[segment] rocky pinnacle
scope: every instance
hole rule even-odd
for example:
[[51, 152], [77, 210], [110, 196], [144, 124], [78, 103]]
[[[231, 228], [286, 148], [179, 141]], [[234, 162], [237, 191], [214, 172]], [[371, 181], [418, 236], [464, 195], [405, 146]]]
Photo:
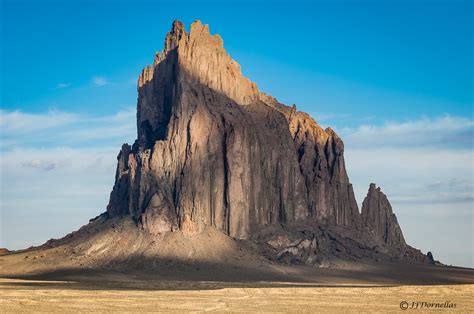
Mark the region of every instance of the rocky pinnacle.
[[406, 244], [402, 232], [395, 215], [392, 210], [392, 208], [386, 196], [373, 182], [370, 186], [368, 193], [363, 202], [361, 217], [366, 227], [378, 237], [382, 239], [388, 245], [394, 247], [404, 247]]

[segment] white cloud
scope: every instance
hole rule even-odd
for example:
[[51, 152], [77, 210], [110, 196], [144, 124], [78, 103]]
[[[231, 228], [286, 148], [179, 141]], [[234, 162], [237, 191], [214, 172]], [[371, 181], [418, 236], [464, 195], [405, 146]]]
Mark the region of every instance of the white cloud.
[[382, 146], [401, 147], [413, 147], [438, 145], [447, 146], [462, 146], [467, 147], [473, 144], [474, 121], [471, 119], [446, 115], [435, 119], [423, 118], [414, 121], [400, 122], [388, 122], [381, 126], [364, 124], [354, 129], [348, 128], [344, 128], [340, 130], [341, 135], [347, 144], [356, 147], [378, 147]]
[[56, 87], [57, 89], [61, 89], [66, 88], [72, 85], [70, 84], [72, 83], [58, 83]]
[[55, 111], [36, 114], [17, 111], [0, 111], [0, 227], [0, 247], [22, 248], [43, 243], [51, 237], [60, 237], [79, 227], [97, 214], [105, 211], [109, 194], [113, 185], [116, 162], [116, 157], [123, 142], [131, 143], [135, 138], [135, 110], [130, 108], [112, 115], [98, 117]]
[[100, 76], [95, 76], [97, 77], [93, 77], [93, 82], [95, 85], [100, 87], [108, 84], [108, 82], [105, 78]]
[[[16, 249], [42, 243], [52, 237], [59, 237], [75, 229], [106, 209], [109, 194], [113, 185], [116, 162], [116, 158], [122, 143], [132, 143], [136, 136], [136, 123], [135, 110], [131, 107], [111, 115], [101, 116], [93, 116], [55, 111], [35, 114], [16, 111], [0, 111], [0, 196], [1, 220], [0, 247], [6, 246]], [[35, 232], [29, 231], [36, 228]]]
[[323, 122], [338, 120], [344, 120], [348, 119], [353, 118], [352, 114], [344, 114], [329, 112], [319, 112], [315, 113], [310, 114], [318, 123]]
[[94, 145], [103, 145], [109, 143], [118, 143], [119, 146], [122, 141], [127, 141], [132, 142], [136, 135], [136, 121], [135, 110], [131, 107], [108, 116], [99, 116], [97, 117], [57, 111], [56, 110], [37, 114], [29, 113], [25, 113], [18, 111], [0, 111], [0, 128], [1, 132], [0, 137], [1, 141], [0, 146], [3, 150], [7, 150], [17, 147], [46, 147], [71, 146], [73, 147]]
[[445, 203], [472, 202], [474, 198], [474, 150], [464, 149], [414, 148], [396, 148], [384, 147], [371, 149], [365, 148], [347, 149], [345, 155], [346, 163], [350, 178], [354, 185], [358, 201], [362, 202], [368, 189], [369, 183], [374, 182], [379, 185], [393, 203]]
[[426, 252], [433, 251], [435, 258], [450, 264], [474, 267], [472, 256], [473, 251], [472, 232], [474, 213], [474, 173], [473, 120], [460, 117], [444, 116], [433, 119], [425, 118], [407, 122], [389, 122], [382, 125], [364, 125], [351, 129], [347, 128], [339, 131], [345, 144], [345, 159], [349, 177], [353, 184], [358, 204], [362, 203], [371, 182], [377, 183], [388, 197], [397, 216], [408, 243]]
[[346, 151], [345, 156], [349, 175], [354, 184], [359, 203], [363, 198], [371, 181], [380, 185], [394, 203], [441, 203], [474, 202], [474, 160], [473, 137], [474, 121], [463, 117], [443, 116], [434, 119], [424, 118], [406, 122], [388, 122], [382, 125], [363, 125], [353, 129], [347, 128], [340, 131], [345, 144]]
[[57, 163], [48, 161], [44, 161], [36, 159], [30, 161], [21, 163], [22, 166], [28, 168], [34, 168], [46, 171], [50, 171], [55, 169], [57, 167]]
[[51, 110], [46, 113], [32, 114], [34, 113], [25, 113], [18, 110], [12, 111], [0, 110], [0, 130], [2, 131], [2, 135], [9, 134], [24, 134], [39, 131], [37, 130], [49, 129], [70, 124], [77, 121], [79, 119], [79, 115], [71, 113], [60, 112], [55, 110]]
[[84, 224], [91, 218], [106, 210], [109, 194], [112, 189], [119, 146], [113, 145], [93, 148], [72, 148], [66, 147], [42, 148], [17, 148], [0, 154], [0, 230], [0, 247], [9, 247], [17, 249], [40, 244], [53, 237], [61, 237]]

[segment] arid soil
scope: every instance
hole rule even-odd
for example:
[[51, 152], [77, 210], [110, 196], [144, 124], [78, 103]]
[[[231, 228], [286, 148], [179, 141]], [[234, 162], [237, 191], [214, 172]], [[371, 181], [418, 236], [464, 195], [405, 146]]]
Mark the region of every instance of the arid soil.
[[[384, 286], [323, 286], [284, 284], [272, 286], [245, 284], [226, 287], [218, 283], [206, 283], [174, 284], [170, 282], [151, 286], [145, 285], [132, 289], [118, 285], [114, 288], [101, 289], [97, 286], [86, 286], [72, 282], [30, 281], [1, 279], [0, 284], [0, 308], [6, 312], [26, 311], [31, 312], [51, 312], [60, 313], [84, 311], [121, 311], [148, 312], [152, 311], [171, 312], [195, 311], [200, 312], [216, 311], [263, 312], [271, 313], [280, 312], [314, 312], [318, 311], [331, 312], [400, 312], [400, 306], [414, 307], [418, 305], [418, 310], [426, 310], [441, 309], [435, 306], [455, 306], [454, 310], [465, 313], [474, 312], [474, 285], [403, 286], [388, 287]], [[445, 310], [454, 308], [441, 308]]]

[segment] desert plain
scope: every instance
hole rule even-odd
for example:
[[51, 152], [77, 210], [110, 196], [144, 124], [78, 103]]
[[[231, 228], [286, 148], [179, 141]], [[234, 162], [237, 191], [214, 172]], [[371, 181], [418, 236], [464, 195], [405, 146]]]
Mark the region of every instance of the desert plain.
[[[159, 286], [143, 284], [134, 288], [123, 287], [119, 284], [115, 287], [87, 286], [77, 282], [40, 281], [28, 280], [0, 279], [0, 305], [3, 313], [18, 312], [49, 312], [58, 313], [95, 311], [100, 312], [220, 312], [228, 311], [235, 312], [260, 312], [265, 313], [288, 312], [347, 312], [351, 313], [372, 312], [400, 312], [404, 301], [406, 306], [419, 308], [409, 308], [408, 311], [443, 311], [453, 310], [464, 313], [472, 313], [474, 309], [474, 285], [410, 285], [394, 286], [338, 285], [331, 286], [321, 285], [306, 285], [287, 283], [270, 283], [225, 285], [217, 282], [203, 282], [187, 284], [168, 282]], [[438, 308], [433, 303], [447, 303], [455, 308]], [[415, 302], [428, 302], [422, 305]]]
[[[139, 270], [113, 271], [78, 269], [23, 276], [8, 275], [0, 279], [0, 307], [3, 313], [22, 312], [47, 312], [51, 313], [88, 312], [243, 312], [267, 313], [292, 312], [302, 313], [335, 312], [359, 313], [364, 312], [386, 312], [422, 311], [453, 311], [471, 314], [474, 310], [474, 271], [469, 269], [420, 265], [381, 264], [363, 265], [349, 269], [313, 268], [302, 266], [266, 265], [259, 274], [257, 265], [254, 269], [235, 267], [204, 267], [199, 264], [167, 265], [163, 264], [161, 270], [154, 272], [144, 272]], [[181, 274], [182, 280], [172, 279]]]

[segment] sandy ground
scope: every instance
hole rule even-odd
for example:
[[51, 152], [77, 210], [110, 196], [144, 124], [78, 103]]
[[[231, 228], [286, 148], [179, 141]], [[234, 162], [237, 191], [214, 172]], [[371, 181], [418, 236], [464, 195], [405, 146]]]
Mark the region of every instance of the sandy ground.
[[[405, 301], [409, 311], [426, 311], [439, 310], [443, 308], [435, 308], [435, 303], [454, 306], [454, 310], [465, 313], [474, 312], [474, 285], [401, 286], [385, 287], [369, 286], [321, 286], [280, 283], [280, 287], [266, 287], [264, 282], [260, 287], [241, 286], [221, 288], [218, 283], [209, 282], [185, 287], [179, 283], [173, 290], [173, 283], [168, 281], [162, 290], [119, 289], [95, 289], [71, 282], [20, 280], [14, 279], [0, 279], [0, 304], [1, 312], [53, 312], [57, 313], [98, 311], [103, 312], [111, 311], [154, 312], [205, 312], [212, 311], [221, 312], [225, 311], [238, 312], [314, 312], [318, 311], [331, 312], [401, 312], [400, 304]], [[411, 309], [412, 306], [416, 307], [418, 301], [418, 309]]]

